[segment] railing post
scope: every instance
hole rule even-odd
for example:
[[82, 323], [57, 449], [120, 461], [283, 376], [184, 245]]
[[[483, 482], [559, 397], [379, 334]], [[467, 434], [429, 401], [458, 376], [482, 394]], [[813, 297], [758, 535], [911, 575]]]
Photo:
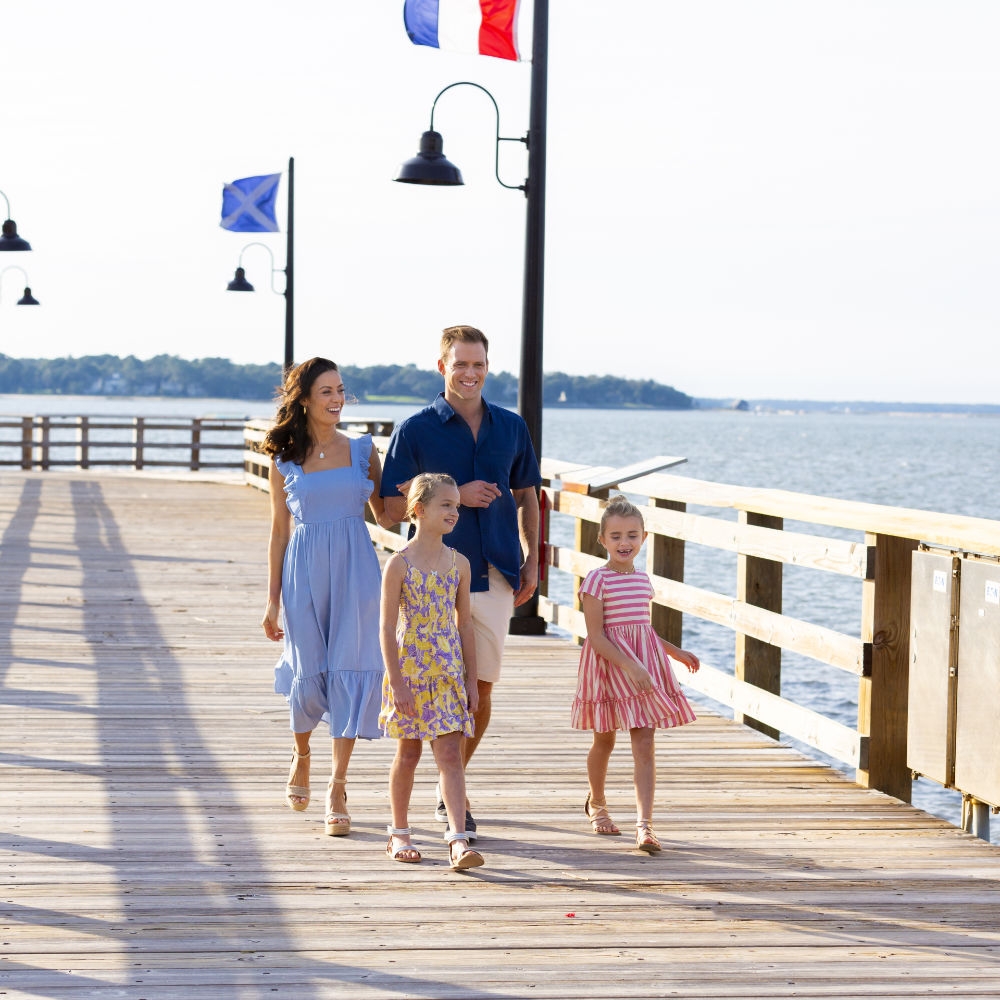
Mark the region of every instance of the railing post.
[[144, 455], [144, 440], [145, 418], [141, 417], [133, 418], [133, 440], [134, 466], [137, 471], [143, 469]]
[[84, 469], [89, 469], [89, 416], [84, 415], [77, 418], [77, 434], [76, 463], [79, 468]]
[[[602, 556], [603, 550], [597, 540], [599, 532], [599, 524], [581, 517], [576, 519], [575, 532], [575, 546], [577, 551], [584, 554]], [[582, 605], [579, 595], [579, 588], [581, 581], [578, 577], [574, 583], [574, 606], [576, 610], [582, 610]], [[609, 488], [589, 491], [588, 495], [600, 500], [606, 500], [609, 496]]]
[[51, 423], [50, 416], [40, 416], [36, 436], [36, 446], [35, 462], [38, 467], [44, 471], [48, 470], [50, 466], [50, 439]]
[[[739, 554], [737, 560], [737, 600], [758, 607], [781, 614], [782, 604], [783, 564], [776, 561]], [[735, 676], [770, 693], [780, 696], [781, 682], [781, 651], [779, 647], [737, 631], [736, 636], [735, 659]], [[739, 511], [739, 524], [783, 530], [783, 518], [745, 511]], [[777, 730], [741, 713], [734, 713], [736, 720], [777, 740], [780, 735]]]
[[907, 741], [910, 607], [912, 553], [919, 543], [915, 539], [868, 533], [865, 540], [874, 556], [874, 566], [863, 583], [862, 640], [870, 645], [870, 673], [859, 681], [858, 732], [869, 737], [868, 767], [857, 771], [856, 779], [859, 785], [880, 790], [906, 802], [911, 801], [912, 775], [907, 763], [906, 745]]
[[[654, 533], [650, 553], [650, 566], [653, 575], [680, 582], [684, 581], [685, 541]], [[683, 647], [683, 616], [679, 610], [654, 603], [652, 607], [652, 625], [658, 634], [676, 646]], [[653, 506], [681, 512], [686, 512], [686, 503], [651, 498]]]
[[540, 597], [548, 597], [549, 589], [549, 580], [551, 567], [548, 563], [548, 550], [551, 543], [551, 507], [545, 490], [552, 487], [551, 480], [545, 479], [542, 484], [539, 494], [539, 576], [537, 592]]
[[31, 470], [33, 463], [33, 441], [34, 417], [22, 417], [21, 424], [21, 468], [24, 470]]
[[201, 418], [193, 418], [192, 423], [191, 452], [190, 470], [195, 471], [200, 470], [200, 454], [202, 423]]

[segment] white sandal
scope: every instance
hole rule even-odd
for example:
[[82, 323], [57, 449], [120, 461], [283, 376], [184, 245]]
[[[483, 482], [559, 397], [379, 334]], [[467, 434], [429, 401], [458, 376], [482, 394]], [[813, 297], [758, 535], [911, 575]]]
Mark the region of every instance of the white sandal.
[[[453, 871], [465, 870], [470, 868], [482, 866], [484, 862], [484, 858], [479, 852], [469, 848], [469, 835], [464, 832], [449, 832], [445, 838], [449, 848], [450, 866]], [[456, 842], [460, 842], [465, 846], [456, 857], [452, 847]]]
[[[386, 827], [386, 832], [390, 835], [386, 847], [386, 855], [392, 860], [404, 863], [419, 863], [422, 859], [419, 850], [411, 844], [403, 844], [398, 838], [411, 836], [411, 828], [396, 828], [390, 825]], [[398, 841], [398, 846], [394, 846], [394, 841]]]

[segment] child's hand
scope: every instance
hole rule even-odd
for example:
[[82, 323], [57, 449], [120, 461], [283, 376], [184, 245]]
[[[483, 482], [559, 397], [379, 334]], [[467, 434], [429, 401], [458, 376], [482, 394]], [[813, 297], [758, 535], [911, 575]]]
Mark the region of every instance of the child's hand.
[[640, 691], [647, 691], [652, 690], [653, 686], [652, 679], [647, 669], [638, 663], [633, 662], [626, 664], [624, 668], [627, 676], [638, 689]]
[[680, 654], [677, 658], [684, 664], [691, 673], [697, 673], [700, 667], [700, 661], [696, 655], [686, 650], [679, 650]]
[[414, 716], [416, 712], [415, 701], [413, 695], [405, 678], [401, 678], [397, 683], [390, 682], [390, 686], [392, 694], [393, 707], [403, 715], [410, 716]]

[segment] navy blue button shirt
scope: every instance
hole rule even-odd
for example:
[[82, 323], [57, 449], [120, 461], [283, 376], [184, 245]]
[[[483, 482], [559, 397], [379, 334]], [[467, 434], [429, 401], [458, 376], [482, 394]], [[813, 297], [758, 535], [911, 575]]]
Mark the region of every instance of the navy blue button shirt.
[[472, 592], [488, 590], [488, 564], [494, 565], [517, 591], [519, 587], [522, 558], [516, 504], [511, 490], [539, 486], [542, 477], [525, 422], [518, 414], [483, 400], [485, 408], [482, 422], [475, 440], [467, 422], [457, 414], [441, 393], [433, 403], [396, 425], [389, 443], [382, 475], [382, 496], [400, 496], [397, 487], [422, 472], [451, 474], [459, 486], [477, 479], [497, 484], [502, 494], [486, 508], [461, 507], [457, 525], [445, 542], [470, 559]]

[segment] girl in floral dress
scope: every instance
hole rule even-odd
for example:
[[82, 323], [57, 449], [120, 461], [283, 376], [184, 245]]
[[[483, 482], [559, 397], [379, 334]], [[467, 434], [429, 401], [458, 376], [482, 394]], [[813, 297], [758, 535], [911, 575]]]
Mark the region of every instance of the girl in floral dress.
[[637, 811], [636, 848], [651, 854], [662, 849], [651, 824], [656, 775], [654, 737], [656, 727], [667, 728], [693, 722], [696, 716], [673, 676], [670, 660], [678, 660], [694, 673], [700, 667], [698, 657], [660, 638], [651, 625], [650, 605], [654, 593], [649, 578], [633, 566], [647, 535], [640, 510], [620, 494], [610, 499], [603, 513], [598, 540], [608, 553], [608, 563], [590, 572], [579, 589], [588, 634], [581, 651], [577, 690], [571, 713], [571, 728], [595, 731], [588, 759], [589, 791], [584, 808], [596, 835], [618, 835], [620, 831], [608, 813], [604, 788], [617, 730], [629, 730], [634, 766], [633, 773]]
[[420, 759], [424, 740], [429, 740], [440, 774], [442, 795], [447, 811], [450, 867], [456, 871], [483, 865], [483, 856], [469, 847], [465, 824], [466, 806], [462, 740], [475, 734], [472, 714], [477, 708], [478, 690], [469, 594], [470, 568], [467, 558], [444, 544], [443, 537], [453, 530], [459, 516], [460, 496], [455, 480], [444, 474], [419, 474], [408, 490], [407, 517], [416, 524], [416, 533], [407, 547], [389, 559], [383, 574], [381, 608], [381, 644], [385, 667], [382, 708], [379, 720], [384, 735], [397, 739], [397, 751], [391, 768], [389, 788], [392, 818], [386, 852], [390, 859], [405, 863], [419, 863], [422, 854], [413, 846], [407, 816], [416, 767]]

